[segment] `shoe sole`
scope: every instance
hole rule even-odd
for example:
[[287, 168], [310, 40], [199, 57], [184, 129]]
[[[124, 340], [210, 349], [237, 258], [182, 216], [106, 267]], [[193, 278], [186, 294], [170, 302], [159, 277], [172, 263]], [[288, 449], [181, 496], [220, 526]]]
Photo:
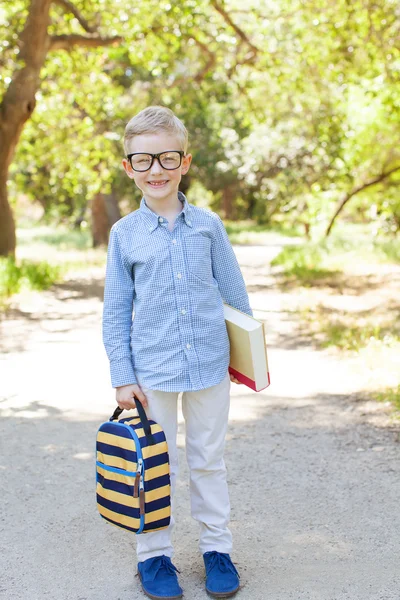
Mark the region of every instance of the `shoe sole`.
[[172, 596], [159, 596], [153, 595], [146, 591], [145, 589], [142, 581], [140, 572], [138, 570], [138, 576], [140, 580], [143, 592], [146, 595], [153, 600], [176, 600], [182, 598], [183, 594]]
[[227, 598], [232, 596], [238, 592], [240, 588], [240, 584], [235, 590], [228, 592], [213, 592], [209, 590], [206, 588], [207, 593], [213, 597], [218, 598]]

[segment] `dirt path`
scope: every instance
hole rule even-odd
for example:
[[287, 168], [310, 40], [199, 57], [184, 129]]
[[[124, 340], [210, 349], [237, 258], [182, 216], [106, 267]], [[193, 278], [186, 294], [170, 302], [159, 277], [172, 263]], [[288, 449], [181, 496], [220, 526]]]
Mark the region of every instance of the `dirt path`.
[[[232, 409], [226, 456], [230, 484], [234, 541], [233, 559], [242, 575], [242, 589], [237, 597], [243, 600], [396, 600], [400, 597], [399, 553], [400, 549], [400, 462], [399, 432], [389, 419], [387, 407], [364, 399], [360, 391], [361, 381], [348, 363], [326, 351], [317, 351], [298, 337], [291, 311], [296, 300], [295, 295], [278, 291], [267, 264], [279, 250], [279, 245], [235, 248], [244, 272], [256, 317], [266, 320], [272, 385], [259, 395], [232, 384]], [[134, 575], [133, 536], [107, 525], [96, 513], [94, 491], [94, 444], [97, 427], [114, 409], [114, 394], [109, 385], [108, 366], [100, 337], [102, 270], [93, 271], [84, 278], [72, 280], [47, 292], [23, 297], [0, 325], [0, 389], [1, 439], [0, 477], [1, 499], [0, 547], [2, 559], [0, 597], [11, 600], [129, 600], [143, 598]], [[197, 549], [197, 526], [190, 520], [182, 421], [179, 436], [181, 452], [175, 558], [187, 600], [205, 598], [202, 561]]]

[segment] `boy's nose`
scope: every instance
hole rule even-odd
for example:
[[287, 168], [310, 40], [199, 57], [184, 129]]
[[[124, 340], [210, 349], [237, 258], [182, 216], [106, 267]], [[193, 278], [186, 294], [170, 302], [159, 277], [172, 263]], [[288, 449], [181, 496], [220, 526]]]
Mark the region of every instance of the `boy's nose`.
[[162, 168], [158, 160], [159, 159], [154, 159], [153, 163], [150, 170], [151, 173], [157, 174], [162, 172]]

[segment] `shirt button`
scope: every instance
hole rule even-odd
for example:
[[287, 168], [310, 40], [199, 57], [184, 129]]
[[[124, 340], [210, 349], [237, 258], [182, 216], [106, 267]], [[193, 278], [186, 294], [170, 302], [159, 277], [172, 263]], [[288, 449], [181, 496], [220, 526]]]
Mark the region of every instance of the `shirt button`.
[[185, 315], [186, 314], [186, 310], [184, 309], [182, 309], [181, 312], [181, 314]]
[[162, 217], [159, 217], [159, 221], [161, 224], [164, 220]]
[[182, 277], [181, 273], [178, 273], [177, 276], [180, 280]]
[[191, 226], [191, 221], [187, 221], [188, 225]]
[[186, 347], [188, 349], [192, 348], [191, 347], [191, 344], [187, 344]]
[[176, 244], [177, 242], [176, 238], [175, 240], [174, 238], [172, 241], [173, 244]]

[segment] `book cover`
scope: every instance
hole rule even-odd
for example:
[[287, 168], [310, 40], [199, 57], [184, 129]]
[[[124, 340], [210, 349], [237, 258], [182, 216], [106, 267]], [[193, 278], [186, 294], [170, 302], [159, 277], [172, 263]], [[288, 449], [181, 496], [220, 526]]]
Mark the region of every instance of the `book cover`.
[[270, 377], [268, 368], [267, 351], [265, 340], [265, 335], [264, 324], [260, 321], [251, 316], [236, 309], [224, 303], [224, 313], [227, 330], [230, 343], [230, 358], [229, 371], [239, 381], [255, 391], [260, 391], [270, 385]]

